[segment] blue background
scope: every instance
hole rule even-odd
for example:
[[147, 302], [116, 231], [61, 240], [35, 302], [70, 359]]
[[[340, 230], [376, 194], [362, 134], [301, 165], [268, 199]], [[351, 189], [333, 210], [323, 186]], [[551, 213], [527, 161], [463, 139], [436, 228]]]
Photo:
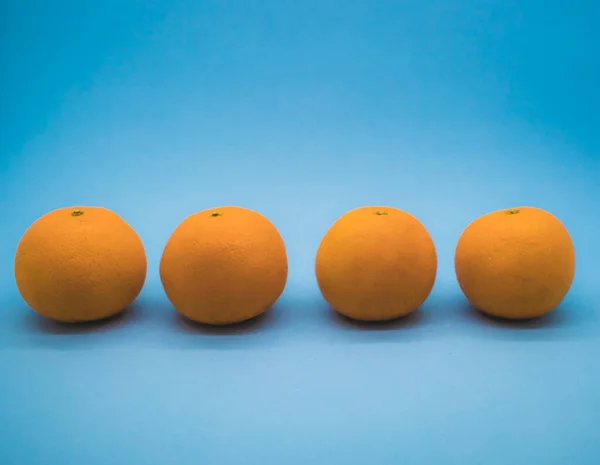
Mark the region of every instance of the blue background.
[[[194, 464], [297, 464], [592, 465], [600, 454], [600, 312], [599, 271], [600, 131], [599, 7], [592, 1], [428, 0], [400, 1], [344, 0], [82, 1], [2, 0], [0, 16], [0, 461], [3, 465]], [[119, 213], [140, 233], [148, 253], [149, 271], [146, 287], [131, 310], [109, 323], [68, 328], [47, 322], [27, 308], [17, 293], [12, 272], [14, 252], [21, 234], [37, 218], [53, 208], [76, 204], [105, 206]], [[197, 210], [231, 204], [256, 209], [276, 223], [288, 246], [290, 270], [287, 288], [274, 309], [256, 322], [218, 331], [193, 327], [176, 317], [159, 284], [158, 263], [166, 239], [181, 220]], [[390, 205], [412, 212], [428, 227], [439, 253], [439, 276], [430, 298], [418, 313], [392, 325], [353, 325], [333, 314], [322, 302], [313, 274], [314, 255], [324, 231], [345, 211], [364, 205]], [[561, 308], [537, 322], [504, 324], [478, 315], [465, 304], [453, 273], [453, 251], [460, 232], [471, 220], [489, 211], [521, 205], [544, 207], [560, 218], [571, 232], [578, 255], [576, 279]]]

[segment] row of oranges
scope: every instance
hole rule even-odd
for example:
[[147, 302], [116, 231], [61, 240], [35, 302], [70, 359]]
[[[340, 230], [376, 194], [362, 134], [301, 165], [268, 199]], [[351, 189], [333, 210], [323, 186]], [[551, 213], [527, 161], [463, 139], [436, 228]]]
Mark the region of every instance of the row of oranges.
[[[101, 207], [72, 207], [54, 210], [37, 219], [25, 232], [17, 247], [14, 269], [18, 291], [29, 306], [46, 317], [63, 322], [93, 321], [115, 315], [131, 304], [140, 293], [146, 279], [147, 261], [144, 247], [137, 233], [116, 213]], [[160, 278], [169, 301], [184, 317], [206, 324], [232, 324], [253, 318], [269, 309], [282, 294], [287, 280], [288, 266], [285, 244], [276, 227], [263, 215], [245, 208], [228, 206], [198, 212], [188, 217], [174, 230], [165, 247], [160, 262]], [[416, 310], [429, 296], [436, 278], [437, 258], [434, 242], [421, 222], [409, 213], [390, 207], [361, 207], [346, 213], [335, 222], [323, 237], [316, 254], [315, 275], [323, 297], [337, 311], [353, 319], [377, 321], [394, 319]], [[569, 233], [558, 219], [546, 211], [530, 206], [492, 212], [473, 221], [461, 234], [455, 252], [455, 268], [458, 282], [466, 298], [481, 311], [504, 318], [532, 318], [548, 313], [560, 303], [570, 288], [575, 272], [575, 252]]]

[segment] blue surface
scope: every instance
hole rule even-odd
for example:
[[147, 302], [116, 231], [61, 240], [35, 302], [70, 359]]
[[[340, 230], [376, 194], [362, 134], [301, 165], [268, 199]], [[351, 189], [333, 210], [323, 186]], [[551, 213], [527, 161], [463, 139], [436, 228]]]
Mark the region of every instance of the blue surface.
[[[600, 214], [600, 91], [598, 6], [588, 1], [284, 1], [4, 1], [0, 13], [0, 461], [3, 465], [210, 464], [296, 464], [593, 465], [600, 454], [600, 296], [598, 281]], [[73, 204], [102, 205], [119, 213], [140, 233], [148, 252], [149, 280], [133, 309], [110, 323], [69, 329], [41, 319], [24, 305], [14, 285], [12, 262], [19, 237], [34, 219], [54, 208]], [[253, 208], [268, 216], [280, 230], [288, 246], [290, 271], [287, 289], [274, 309], [255, 323], [218, 331], [200, 330], [177, 319], [160, 286], [157, 261], [169, 234], [185, 216], [201, 209], [230, 204]], [[351, 208], [370, 204], [395, 206], [415, 214], [430, 229], [439, 253], [439, 275], [431, 296], [419, 313], [392, 325], [357, 327], [336, 316], [322, 303], [313, 274], [313, 261], [320, 238], [335, 219]], [[562, 307], [536, 323], [506, 325], [477, 315], [465, 305], [452, 272], [453, 249], [461, 231], [472, 219], [491, 210], [522, 205], [539, 206], [557, 215], [572, 233], [578, 255], [576, 279]]]

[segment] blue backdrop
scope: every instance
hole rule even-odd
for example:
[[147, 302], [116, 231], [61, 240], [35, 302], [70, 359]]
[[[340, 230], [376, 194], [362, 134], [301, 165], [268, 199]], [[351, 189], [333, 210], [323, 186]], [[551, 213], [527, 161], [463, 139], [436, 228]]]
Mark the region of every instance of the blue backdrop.
[[[80, 1], [2, 0], [0, 16], [0, 462], [5, 465], [208, 464], [296, 464], [593, 465], [600, 454], [600, 294], [598, 290], [600, 172], [599, 7], [591, 1], [424, 0], [404, 1], [345, 0]], [[21, 234], [34, 220], [51, 209], [76, 204], [105, 206], [119, 213], [138, 231], [148, 251], [148, 282], [133, 309], [107, 324], [70, 328], [49, 323], [30, 311], [17, 294], [12, 271], [14, 252]], [[217, 331], [193, 327], [176, 317], [160, 286], [157, 263], [169, 234], [184, 217], [201, 209], [234, 204], [261, 211], [280, 229], [288, 247], [290, 270], [286, 291], [274, 309], [255, 323]], [[392, 325], [355, 326], [336, 316], [323, 304], [313, 273], [314, 257], [321, 237], [340, 214], [362, 205], [391, 205], [415, 214], [431, 232], [439, 254], [439, 273], [433, 292], [420, 313]], [[578, 255], [576, 280], [561, 308], [535, 323], [504, 324], [479, 316], [466, 306], [453, 274], [453, 250], [461, 230], [473, 219], [492, 210], [523, 205], [542, 207], [558, 216], [572, 233]]]

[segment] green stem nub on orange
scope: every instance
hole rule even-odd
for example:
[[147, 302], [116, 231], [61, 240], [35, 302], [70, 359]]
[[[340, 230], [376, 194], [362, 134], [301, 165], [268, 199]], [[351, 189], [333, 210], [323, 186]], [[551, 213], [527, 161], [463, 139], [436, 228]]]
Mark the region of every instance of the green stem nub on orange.
[[214, 212], [210, 215], [213, 217], [223, 216], [222, 215], [222, 214], [217, 212]]
[[84, 212], [80, 210], [73, 210], [71, 214], [72, 216], [77, 217], [75, 216], [80, 216], [84, 214]]
[[506, 211], [506, 214], [510, 215], [514, 215], [519, 213], [519, 210], [517, 209], [511, 209]]
[[383, 211], [377, 211], [373, 214], [380, 216], [385, 215], [387, 215], [387, 212]]

